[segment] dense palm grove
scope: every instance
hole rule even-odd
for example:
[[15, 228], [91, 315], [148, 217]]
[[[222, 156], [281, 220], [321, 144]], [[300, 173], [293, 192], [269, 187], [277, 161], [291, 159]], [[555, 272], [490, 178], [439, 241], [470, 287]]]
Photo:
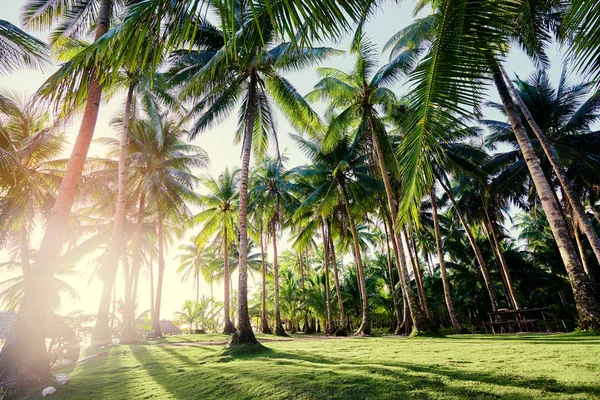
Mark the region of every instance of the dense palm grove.
[[[386, 44], [373, 44], [364, 31], [364, 23], [380, 5], [372, 1], [207, 0], [202, 2], [161, 0], [100, 0], [89, 1], [27, 0], [21, 17], [26, 28], [51, 30], [50, 43], [43, 43], [8, 22], [0, 20], [0, 71], [7, 75], [19, 68], [44, 66], [54, 57], [61, 65], [30, 100], [8, 92], [0, 92], [0, 217], [2, 245], [11, 256], [2, 266], [20, 273], [2, 286], [3, 308], [18, 310], [17, 321], [0, 354], [0, 383], [9, 396], [26, 386], [46, 381], [50, 373], [41, 321], [60, 305], [60, 295], [74, 290], [63, 280], [83, 257], [91, 258], [88, 275], [104, 284], [90, 345], [109, 344], [116, 334], [124, 344], [162, 336], [160, 321], [167, 248], [175, 247], [182, 280], [196, 288], [196, 298], [186, 301], [178, 317], [189, 330], [231, 332], [231, 345], [255, 344], [254, 331], [284, 335], [288, 332], [369, 335], [377, 327], [397, 334], [480, 331], [491, 310], [541, 308], [549, 310], [569, 329], [600, 329], [600, 296], [594, 276], [599, 276], [600, 134], [596, 131], [600, 108], [596, 82], [600, 74], [600, 6], [596, 1], [472, 0], [419, 2], [418, 11], [430, 13], [398, 31]], [[210, 177], [205, 169], [212, 156], [190, 141], [237, 114], [237, 129], [229, 139], [241, 145], [241, 166]], [[122, 111], [112, 121], [117, 137], [96, 140], [107, 149], [105, 157], [86, 159], [101, 103], [119, 92], [126, 93]], [[540, 70], [527, 78], [511, 78], [502, 68], [511, 45], [522, 48]], [[309, 161], [303, 166], [290, 165], [278, 142], [277, 118], [282, 117], [296, 130], [292, 140]], [[545, 51], [552, 41], [566, 45], [571, 60], [559, 82], [552, 82], [545, 71], [550, 62]], [[341, 70], [327, 67], [328, 60], [342, 51], [320, 46], [320, 42], [353, 34], [348, 66]], [[321, 78], [312, 91], [301, 95], [287, 78], [288, 73], [316, 67]], [[61, 122], [80, 116], [81, 126], [68, 161], [61, 158], [68, 145]], [[152, 295], [146, 326], [140, 323], [138, 301], [149, 281]], [[484, 105], [499, 110], [503, 118], [488, 121], [481, 116]], [[587, 80], [571, 83], [565, 78], [569, 67]], [[40, 229], [45, 232], [39, 246], [32, 246], [31, 234]], [[213, 284], [223, 288], [223, 302], [213, 300]], [[489, 103], [488, 89], [499, 94], [500, 103]], [[114, 293], [116, 278], [123, 279], [124, 293]], [[200, 292], [201, 281], [211, 287], [211, 293]], [[249, 276], [259, 289], [248, 292]], [[400, 84], [410, 88], [406, 95], [397, 91]], [[115, 323], [115, 303], [122, 312]]]

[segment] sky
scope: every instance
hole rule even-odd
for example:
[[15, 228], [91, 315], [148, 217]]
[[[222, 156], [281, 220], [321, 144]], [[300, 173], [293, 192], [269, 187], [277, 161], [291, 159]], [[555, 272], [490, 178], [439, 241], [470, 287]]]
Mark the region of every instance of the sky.
[[[240, 166], [240, 147], [232, 142], [236, 124], [234, 115], [216, 128], [197, 137], [193, 143], [203, 148], [210, 156], [210, 164], [207, 170], [198, 171], [199, 175], [208, 175], [216, 176], [227, 167], [234, 168]], [[366, 26], [366, 34], [380, 50], [390, 37], [413, 21], [414, 0], [407, 0], [399, 3], [386, 2]], [[185, 242], [194, 232], [190, 231], [169, 249], [166, 256], [165, 281], [163, 291], [162, 318], [170, 319], [186, 300], [195, 298], [195, 292], [191, 281], [182, 283], [179, 275], [175, 272], [178, 266], [176, 259], [178, 245]], [[64, 279], [76, 288], [80, 297], [76, 299], [63, 298], [61, 314], [80, 309], [87, 313], [93, 313], [97, 311], [101, 290], [101, 284], [97, 279], [89, 280], [87, 264], [83, 262], [76, 268], [83, 273], [81, 277], [73, 277]], [[12, 73], [8, 76], [0, 76], [0, 89], [11, 90], [30, 96], [52, 73], [57, 67], [52, 67], [44, 71], [22, 70]], [[115, 129], [109, 126], [109, 121], [120, 113], [123, 107], [123, 95], [101, 106], [95, 137], [114, 137], [118, 134]], [[278, 120], [278, 130], [280, 146], [289, 159], [288, 168], [306, 163], [306, 159], [296, 147], [288, 134], [293, 131], [282, 115]], [[506, 71], [513, 77], [516, 72], [522, 78], [528, 77], [536, 68], [520, 50], [514, 48], [505, 64]], [[317, 82], [319, 78], [315, 68], [309, 68], [301, 72], [290, 74], [287, 77], [302, 95], [309, 92]], [[20, 21], [19, 15], [25, 0], [0, 0], [0, 18], [19, 25]], [[557, 84], [563, 65], [560, 49], [553, 45], [548, 52], [552, 63], [548, 72], [553, 82]], [[353, 56], [342, 55], [325, 62], [324, 66], [333, 67], [347, 71], [353, 67]], [[143, 279], [140, 284], [139, 312], [149, 308], [149, 282]], [[72, 144], [77, 133], [80, 121], [75, 119], [67, 128], [67, 135]], [[349, 47], [350, 36], [338, 43], [324, 43], [323, 45], [347, 51]], [[90, 156], [103, 156], [105, 149], [98, 144], [92, 144]], [[32, 238], [32, 245], [37, 246], [43, 232], [41, 225]], [[494, 111], [485, 109], [485, 118], [496, 119], [502, 118]], [[215, 286], [214, 292], [216, 299], [222, 299], [222, 286]], [[201, 286], [201, 294], [209, 296], [209, 288], [204, 282]], [[47, 39], [47, 32], [29, 32], [43, 39]], [[12, 274], [0, 271], [0, 281], [10, 278]], [[395, 88], [400, 92], [405, 92], [411, 89], [401, 84]], [[7, 253], [0, 250], [0, 262], [7, 261]], [[250, 291], [259, 285], [260, 276], [255, 283], [250, 280]], [[117, 297], [122, 290], [122, 283], [120, 279], [117, 283]], [[490, 91], [489, 100], [498, 101], [495, 94]], [[71, 149], [68, 145], [64, 157], [69, 157]], [[388, 54], [382, 54], [381, 62], [387, 61]], [[237, 287], [237, 276], [233, 276], [234, 288]], [[284, 236], [283, 250], [287, 247]], [[577, 81], [576, 76], [570, 81]]]

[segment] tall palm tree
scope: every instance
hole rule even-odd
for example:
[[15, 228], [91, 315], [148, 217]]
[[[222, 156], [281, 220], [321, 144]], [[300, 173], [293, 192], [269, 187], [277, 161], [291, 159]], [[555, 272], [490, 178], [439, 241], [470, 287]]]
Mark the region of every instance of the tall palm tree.
[[[318, 123], [317, 116], [289, 82], [279, 73], [300, 68], [318, 61], [336, 52], [326, 48], [309, 48], [299, 47], [292, 43], [277, 44], [277, 32], [266, 15], [257, 16], [248, 10], [245, 2], [215, 1], [212, 5], [218, 19], [222, 21], [221, 31], [204, 20], [199, 25], [200, 29], [212, 32], [211, 43], [219, 42], [214, 36], [220, 37], [222, 46], [217, 52], [201, 43], [193, 52], [182, 51], [175, 65], [174, 82], [183, 85], [183, 94], [198, 99], [192, 107], [192, 116], [200, 115], [195, 121], [192, 128], [192, 138], [200, 132], [213, 126], [240, 104], [236, 139], [242, 142], [242, 163], [240, 175], [239, 242], [240, 263], [239, 268], [239, 313], [238, 329], [232, 340], [232, 344], [256, 343], [249, 320], [247, 299], [248, 213], [248, 180], [251, 152], [253, 147], [258, 155], [262, 155], [266, 149], [269, 136], [275, 136], [272, 101], [276, 103], [294, 125], [302, 130], [313, 131]], [[243, 36], [243, 44], [236, 45], [226, 39], [239, 35]]]
[[202, 224], [201, 229], [196, 238], [196, 244], [203, 249], [212, 238], [222, 250], [220, 252], [223, 258], [224, 311], [225, 312], [224, 329], [223, 333], [230, 334], [235, 333], [235, 328], [230, 319], [230, 270], [229, 259], [230, 245], [236, 242], [237, 236], [237, 217], [239, 205], [238, 176], [239, 170], [230, 171], [226, 169], [217, 179], [211, 178], [200, 179], [208, 193], [199, 197], [200, 202], [205, 209], [193, 217], [192, 221], [193, 225]]
[[[180, 245], [178, 257], [176, 257], [180, 264], [177, 272], [182, 274], [182, 282], [193, 279], [193, 284], [196, 290], [196, 301], [200, 300], [200, 282], [201, 278], [211, 285], [214, 279], [214, 269], [213, 264], [215, 255], [211, 248], [201, 248], [196, 242], [196, 237], [194, 235], [187, 244]], [[210, 297], [212, 298], [212, 292]]]
[[373, 206], [368, 204], [369, 198], [380, 189], [379, 182], [368, 175], [368, 168], [365, 163], [365, 159], [361, 152], [360, 146], [353, 146], [350, 138], [346, 136], [338, 140], [334, 148], [330, 151], [323, 150], [321, 139], [303, 139], [298, 137], [294, 138], [313, 163], [309, 166], [296, 169], [296, 173], [310, 177], [314, 187], [313, 192], [308, 195], [296, 211], [296, 215], [300, 216], [310, 210], [317, 209], [322, 218], [329, 217], [337, 205], [341, 203], [344, 209], [344, 214], [352, 239], [352, 250], [355, 261], [362, 302], [362, 319], [361, 324], [356, 333], [358, 335], [369, 334], [371, 329], [366, 281], [361, 252], [361, 242], [357, 227], [356, 217], [363, 218], [365, 213]]
[[[406, 134], [399, 152], [405, 192], [401, 208], [406, 218], [412, 211], [414, 218], [419, 207], [418, 199], [423, 196], [433, 178], [432, 156], [440, 151], [438, 140], [446, 135], [446, 126], [472, 114], [473, 107], [479, 107], [484, 87], [491, 79], [499, 94], [516, 138], [557, 241], [576, 300], [581, 326], [585, 328], [593, 327], [600, 314], [600, 308], [596, 288], [585, 272], [568, 232], [567, 226], [549, 183], [544, 173], [508, 87], [500, 63], [509, 48], [508, 43], [513, 39], [518, 42], [539, 62], [544, 62], [543, 50], [548, 39], [545, 29], [556, 25], [551, 21], [547, 24], [531, 19], [544, 13], [532, 12], [531, 7], [548, 7], [545, 3], [464, 0], [455, 5], [445, 2], [435, 2], [432, 16], [433, 20], [425, 35], [421, 34], [413, 37], [410, 42], [430, 43], [428, 52], [414, 69], [412, 98], [413, 102], [406, 119]], [[405, 48], [409, 41], [402, 39], [400, 48]], [[464, 63], [457, 63], [456, 59], [463, 59]], [[412, 31], [422, 26], [417, 24]], [[452, 21], [463, 21], [459, 25]]]
[[[102, 91], [98, 74], [89, 74], [90, 70], [87, 70], [88, 74], [84, 75], [87, 96], [85, 109], [80, 129], [45, 232], [40, 245], [35, 270], [29, 291], [25, 293], [22, 306], [19, 311], [18, 320], [0, 354], [0, 380], [8, 383], [9, 390], [18, 392], [31, 384], [37, 385], [41, 381], [51, 377], [49, 365], [44, 362], [46, 349], [42, 332], [33, 325], [45, 321], [47, 300], [53, 290], [48, 286], [56, 269], [62, 248], [64, 234], [68, 227], [67, 223], [81, 177], [86, 157], [93, 135], [98, 115]], [[110, 17], [113, 4], [112, 0], [101, 0], [92, 10], [98, 13], [91, 20], [95, 22], [94, 39], [99, 40], [110, 28]], [[68, 21], [78, 13], [72, 13], [74, 3], [69, 3], [68, 7], [58, 7], [48, 14], [34, 14], [30, 20], [39, 23], [56, 22], [57, 17], [63, 17]], [[46, 8], [51, 2], [33, 2], [33, 7]], [[4, 365], [20, 365], [23, 367], [16, 372], [10, 370]]]
[[402, 66], [397, 63], [392, 67], [386, 66], [376, 71], [376, 49], [363, 35], [359, 35], [355, 40], [351, 49], [356, 58], [354, 70], [348, 73], [335, 69], [327, 68], [319, 69], [324, 77], [307, 96], [310, 101], [325, 100], [331, 102], [326, 113], [330, 115], [337, 113], [330, 124], [324, 139], [325, 146], [332, 146], [351, 126], [356, 126], [355, 141], [372, 143], [373, 146], [362, 146], [369, 152], [368, 156], [373, 170], [378, 170], [384, 185], [388, 207], [390, 212], [392, 231], [396, 233], [391, 236], [394, 252], [399, 263], [400, 279], [403, 290], [408, 300], [415, 328], [420, 331], [426, 331], [431, 329], [425, 310], [426, 304], [419, 304], [414, 293], [410, 287], [402, 243], [398, 235], [401, 230], [397, 224], [397, 207], [389, 173], [393, 177], [398, 175], [398, 169], [389, 139], [380, 113], [395, 101], [395, 95], [387, 86], [396, 80]]
[[150, 204], [156, 216], [158, 249], [158, 274], [151, 337], [162, 337], [159, 324], [163, 281], [165, 264], [164, 259], [165, 242], [164, 225], [166, 220], [173, 227], [180, 229], [191, 219], [192, 214], [188, 206], [191, 203], [199, 203], [199, 197], [194, 190], [199, 182], [191, 170], [195, 168], [205, 168], [208, 160], [206, 153], [199, 147], [185, 143], [181, 139], [189, 133], [181, 127], [180, 123], [164, 117], [158, 132], [153, 122], [143, 120], [134, 122], [132, 129], [132, 144], [139, 149], [134, 157], [144, 171], [141, 184], [151, 202]]
[[292, 194], [293, 186], [289, 179], [289, 174], [285, 169], [281, 159], [271, 159], [267, 158], [262, 160], [255, 172], [253, 177], [250, 197], [253, 202], [253, 208], [260, 209], [269, 228], [269, 234], [271, 238], [273, 247], [273, 269], [274, 291], [275, 313], [275, 335], [282, 336], [287, 336], [281, 322], [279, 302], [279, 290], [277, 238], [289, 214], [289, 209], [295, 209], [297, 201]]

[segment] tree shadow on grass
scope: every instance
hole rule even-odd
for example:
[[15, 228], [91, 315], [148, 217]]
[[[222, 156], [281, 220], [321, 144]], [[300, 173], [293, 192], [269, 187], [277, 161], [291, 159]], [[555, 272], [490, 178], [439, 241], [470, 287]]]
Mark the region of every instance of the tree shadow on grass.
[[425, 365], [402, 362], [395, 363], [377, 364], [384, 367], [402, 368], [419, 373], [424, 373], [442, 376], [456, 381], [475, 382], [499, 386], [518, 388], [539, 390], [543, 393], [559, 393], [582, 394], [593, 396], [595, 398], [600, 395], [600, 386], [584, 385], [575, 385], [563, 384], [552, 378], [545, 377], [531, 378], [526, 378], [518, 375], [502, 374], [491, 374], [483, 372], [453, 369], [434, 365]]

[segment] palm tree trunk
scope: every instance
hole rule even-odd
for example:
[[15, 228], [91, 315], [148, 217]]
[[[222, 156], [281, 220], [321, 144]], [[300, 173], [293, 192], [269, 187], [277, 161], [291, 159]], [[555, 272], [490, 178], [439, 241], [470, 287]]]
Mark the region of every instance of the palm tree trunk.
[[196, 293], [196, 301], [198, 304], [199, 300], [199, 296], [200, 276], [200, 272], [198, 271], [196, 271], [195, 275]]
[[272, 332], [270, 328], [268, 323], [267, 302], [267, 296], [266, 273], [266, 267], [264, 245], [264, 237], [262, 228], [261, 224], [260, 235], [260, 240], [261, 258], [262, 266], [261, 270], [262, 274], [262, 287], [261, 310], [261, 323], [262, 327], [261, 331], [265, 334], [271, 334]]
[[505, 81], [500, 70], [496, 68], [493, 72], [493, 79], [505, 109], [533, 181], [558, 247], [567, 272], [575, 300], [579, 318], [579, 324], [582, 329], [600, 329], [600, 303], [595, 285], [584, 271], [570, 237], [566, 223], [562, 217], [560, 209], [554, 198], [553, 191], [545, 176], [539, 159], [536, 154], [511, 97]]
[[150, 278], [150, 309], [151, 319], [153, 322], [154, 318], [155, 311], [154, 290], [154, 275], [153, 262], [152, 258], [151, 258], [148, 265]]
[[357, 272], [357, 276], [359, 283], [359, 288], [361, 293], [362, 303], [362, 317], [361, 324], [355, 334], [356, 335], [369, 335], [371, 332], [371, 327], [369, 311], [368, 296], [366, 285], [366, 280], [364, 274], [364, 266], [363, 268], [361, 253], [358, 235], [352, 214], [346, 189], [343, 182], [340, 182], [340, 186], [348, 218], [348, 223], [350, 227], [352, 236], [354, 254]]
[[396, 287], [394, 276], [393, 266], [392, 261], [392, 256], [389, 242], [390, 240], [390, 232], [389, 232], [392, 228], [388, 229], [388, 219], [387, 210], [382, 210], [386, 215], [383, 222], [386, 239], [385, 241], [386, 249], [386, 254], [388, 266], [388, 270], [390, 277], [390, 286], [396, 317], [396, 328], [393, 332], [397, 332], [399, 328], [402, 324], [403, 316], [403, 311], [400, 306], [399, 291]]
[[24, 284], [27, 289], [28, 284], [29, 285], [31, 273], [31, 267], [29, 253], [29, 243], [27, 229], [24, 223], [19, 230], [19, 244], [20, 248], [19, 253], [23, 277]]
[[435, 331], [435, 328], [427, 316], [422, 306], [418, 303], [415, 295], [410, 285], [410, 281], [402, 247], [398, 235], [400, 231], [397, 225], [398, 216], [393, 194], [392, 186], [388, 175], [383, 152], [377, 132], [371, 135], [377, 156], [377, 161], [384, 185], [389, 209], [391, 214], [392, 225], [392, 243], [398, 266], [399, 275], [403, 293], [408, 303], [415, 331], [428, 332]]
[[459, 206], [458, 205], [452, 192], [447, 186], [441, 176], [436, 172], [435, 174], [437, 179], [444, 191], [448, 196], [457, 214], [477, 259], [491, 303], [493, 311], [497, 311], [498, 307], [498, 301], [496, 292], [487, 267], [487, 264], [475, 239]]
[[[110, 300], [113, 286], [115, 283], [119, 262], [121, 256], [125, 245], [123, 232], [125, 220], [127, 165], [126, 161], [130, 119], [135, 85], [131, 84], [128, 90], [125, 106], [124, 117], [120, 135], [119, 155], [118, 166], [118, 177], [117, 198], [111, 239], [107, 252], [108, 253], [101, 270], [103, 277], [103, 289], [100, 302], [95, 325], [91, 338], [91, 347], [97, 347], [108, 344], [112, 341], [111, 334], [109, 327], [109, 320]], [[125, 334], [130, 334], [127, 327]], [[123, 312], [127, 313], [126, 308]], [[128, 270], [125, 274], [129, 274]]]
[[585, 252], [585, 248], [582, 242], [581, 237], [580, 230], [581, 230], [577, 220], [576, 219], [573, 227], [574, 233], [575, 238], [583, 268], [588, 276], [594, 280], [593, 273], [588, 264], [587, 259]]
[[274, 287], [275, 319], [275, 335], [280, 336], [287, 336], [284, 328], [281, 322], [280, 310], [279, 291], [278, 259], [277, 244], [277, 238], [276, 225], [275, 221], [271, 221], [270, 226], [273, 248], [273, 265]]
[[135, 299], [132, 286], [134, 277], [138, 275], [141, 266], [142, 250], [142, 233], [144, 221], [144, 216], [146, 200], [146, 193], [142, 191], [140, 195], [138, 210], [138, 217], [135, 236], [134, 249], [130, 278], [126, 279], [125, 286], [123, 325], [120, 342], [126, 344], [137, 342], [137, 334], [135, 330], [135, 317], [134, 313], [135, 305]]
[[301, 280], [301, 297], [302, 307], [304, 315], [304, 320], [303, 333], [312, 333], [308, 327], [308, 316], [306, 304], [305, 276], [304, 261], [303, 251], [300, 250], [298, 255]]
[[150, 338], [159, 338], [163, 337], [160, 325], [160, 315], [162, 295], [162, 290], [164, 275], [165, 264], [164, 259], [164, 249], [163, 218], [162, 211], [159, 210], [159, 214], [157, 220], [157, 231], [158, 253], [158, 272], [156, 292], [155, 300], [154, 313], [151, 331], [149, 335]]
[[333, 268], [334, 274], [334, 280], [336, 289], [336, 293], [338, 302], [338, 313], [339, 325], [337, 329], [334, 334], [336, 336], [347, 336], [346, 325], [346, 319], [340, 282], [335, 252], [335, 248], [333, 240], [331, 233], [331, 227], [330, 220], [326, 220], [327, 227], [328, 237]]
[[578, 225], [586, 236], [599, 263], [600, 263], [600, 240], [594, 228], [590, 219], [586, 213], [584, 208], [562, 166], [556, 151], [545, 135], [537, 124], [508, 76], [500, 64], [498, 67], [502, 75], [504, 81], [508, 87], [516, 103], [519, 107], [529, 125], [537, 137], [542, 148], [551, 165], [554, 172], [558, 179], [563, 190], [572, 208], [572, 214]]
[[248, 308], [247, 283], [248, 279], [248, 235], [247, 228], [249, 168], [252, 144], [252, 139], [256, 112], [257, 80], [256, 72], [252, 72], [250, 80], [247, 97], [245, 129], [242, 148], [242, 164], [240, 180], [239, 202], [239, 264], [238, 269], [239, 273], [238, 296], [238, 329], [232, 337], [231, 345], [244, 344], [258, 344], [253, 332], [249, 317]]
[[521, 306], [515, 291], [514, 286], [510, 272], [500, 245], [500, 243], [495, 232], [491, 219], [488, 212], [487, 207], [485, 210], [485, 217], [487, 224], [488, 237], [491, 237], [493, 250], [494, 249], [499, 261], [500, 267], [506, 283], [510, 299], [515, 309], [520, 310]]
[[223, 236], [223, 245], [224, 267], [224, 315], [225, 313], [224, 322], [224, 327], [223, 334], [230, 334], [234, 333], [236, 329], [231, 321], [230, 316], [230, 303], [231, 299], [230, 290], [230, 279], [229, 256], [229, 252], [227, 234], [227, 227], [224, 223]]
[[405, 226], [403, 226], [402, 229], [404, 240], [406, 244], [406, 248], [408, 252], [415, 279], [418, 294], [421, 305], [428, 319], [432, 321], [432, 316], [429, 310], [423, 282], [421, 270], [417, 260], [414, 259], [412, 253], [410, 246], [409, 237]]
[[430, 193], [432, 209], [432, 214], [434, 225], [436, 246], [439, 259], [439, 263], [443, 286], [445, 300], [447, 308], [451, 321], [456, 333], [460, 333], [462, 328], [456, 317], [451, 296], [451, 290], [447, 273], [442, 245], [441, 234], [436, 204], [434, 187], [432, 186]]
[[322, 239], [323, 237], [324, 255], [325, 281], [326, 298], [327, 320], [326, 335], [331, 335], [333, 332], [333, 323], [331, 305], [331, 294], [330, 283], [329, 264], [330, 260], [328, 240], [328, 235], [326, 234], [324, 221], [321, 221]]
[[[88, 95], [80, 129], [69, 160], [61, 185], [36, 257], [35, 268], [20, 306], [15, 323], [0, 352], [0, 384], [6, 397], [17, 396], [24, 391], [43, 384], [52, 377], [47, 357], [44, 330], [38, 328], [45, 324], [50, 296], [53, 290], [52, 279], [57, 267], [72, 207], [77, 191], [86, 157], [94, 132], [99, 110], [102, 90], [99, 77], [91, 70]], [[97, 40], [108, 31], [112, 0], [101, 0], [99, 4], [95, 40]]]

